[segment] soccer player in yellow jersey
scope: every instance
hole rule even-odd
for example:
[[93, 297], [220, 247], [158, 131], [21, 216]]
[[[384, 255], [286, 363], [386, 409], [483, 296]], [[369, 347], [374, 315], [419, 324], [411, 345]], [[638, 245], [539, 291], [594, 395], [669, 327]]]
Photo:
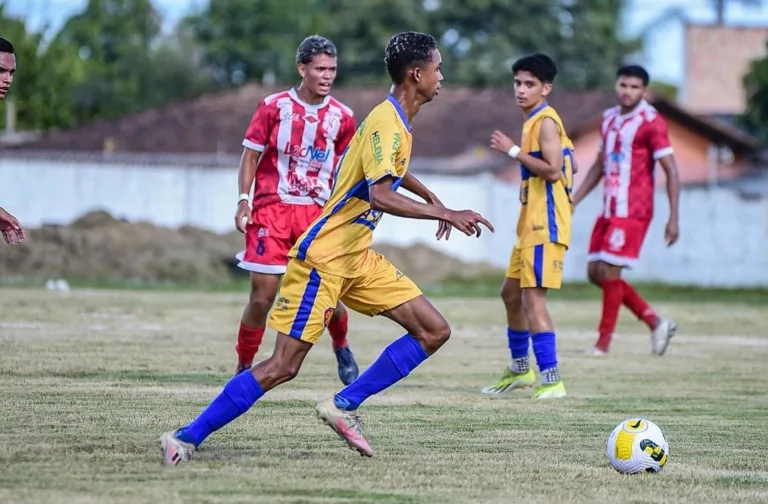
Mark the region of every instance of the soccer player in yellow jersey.
[[[193, 422], [183, 428], [163, 434], [160, 439], [166, 465], [176, 465], [190, 456], [204, 439], [248, 410], [265, 392], [295, 377], [306, 355], [322, 334], [339, 300], [352, 309], [369, 316], [382, 315], [400, 324], [408, 333], [390, 344], [376, 361], [350, 385], [315, 407], [318, 417], [329, 426], [353, 449], [366, 456], [372, 456], [373, 451], [364, 437], [357, 409], [369, 397], [387, 388], [406, 376], [444, 344], [450, 336], [450, 326], [413, 282], [384, 258], [369, 248], [373, 232], [384, 213], [410, 218], [439, 220], [437, 238], [448, 237], [453, 227], [469, 236], [481, 236], [480, 222], [493, 231], [490, 223], [474, 211], [450, 211], [407, 170], [411, 154], [411, 122], [421, 106], [437, 96], [442, 79], [440, 54], [432, 35], [406, 31], [391, 38], [385, 50], [385, 63], [393, 83], [390, 95], [367, 116], [340, 160], [332, 193], [321, 214], [298, 240], [289, 254], [290, 260], [269, 323], [278, 333], [272, 356], [230, 380], [219, 395]], [[423, 203], [396, 193], [399, 186], [424, 199]]]
[[541, 385], [534, 390], [534, 399], [564, 398], [566, 391], [559, 375], [554, 327], [545, 302], [548, 290], [561, 288], [564, 257], [570, 241], [572, 208], [573, 146], [556, 111], [545, 101], [551, 91], [557, 71], [554, 61], [546, 55], [536, 54], [519, 59], [512, 67], [516, 100], [522, 111], [524, 120], [521, 147], [498, 130], [492, 134], [491, 147], [520, 161], [521, 177], [520, 200], [522, 205], [517, 225], [517, 241], [512, 253], [501, 295], [506, 308], [509, 347], [512, 354], [512, 367], [505, 370], [499, 382], [483, 389], [484, 393], [499, 394], [509, 390], [532, 386], [537, 379], [529, 364], [529, 343], [530, 339], [541, 376]]

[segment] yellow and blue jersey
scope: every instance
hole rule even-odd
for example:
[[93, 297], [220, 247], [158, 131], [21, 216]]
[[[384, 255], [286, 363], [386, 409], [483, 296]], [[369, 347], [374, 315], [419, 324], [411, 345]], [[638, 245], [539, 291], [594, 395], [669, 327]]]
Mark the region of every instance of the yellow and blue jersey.
[[375, 107], [362, 123], [339, 161], [331, 194], [321, 214], [298, 240], [288, 255], [299, 259], [311, 265], [319, 271], [347, 278], [356, 278], [364, 273], [363, 264], [366, 259], [372, 239], [372, 234], [383, 214], [370, 208], [369, 186], [386, 177], [393, 177], [393, 191], [398, 188], [407, 171], [412, 147], [411, 127], [403, 110], [395, 98], [389, 95], [387, 100]]
[[530, 113], [523, 124], [521, 149], [534, 157], [542, 158], [539, 140], [542, 121], [546, 118], [552, 118], [556, 123], [559, 131], [563, 154], [562, 176], [555, 182], [551, 182], [537, 176], [521, 163], [521, 177], [520, 200], [522, 204], [517, 227], [518, 242], [517, 247], [524, 248], [547, 243], [556, 243], [569, 247], [572, 217], [573, 156], [573, 143], [566, 133], [561, 119], [557, 112], [545, 102]]

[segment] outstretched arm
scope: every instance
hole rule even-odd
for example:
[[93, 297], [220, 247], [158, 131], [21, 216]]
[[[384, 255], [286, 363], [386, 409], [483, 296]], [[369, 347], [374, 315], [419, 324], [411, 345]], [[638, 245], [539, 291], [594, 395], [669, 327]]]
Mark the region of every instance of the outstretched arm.
[[21, 225], [15, 217], [2, 208], [0, 206], [0, 233], [2, 234], [5, 241], [12, 246], [23, 241], [26, 237], [25, 231]]
[[[419, 181], [417, 177], [409, 172], [407, 172], [402, 181], [400, 186], [421, 198], [426, 202], [440, 207], [444, 207], [443, 203], [439, 200], [440, 199]], [[452, 227], [447, 221], [441, 220], [436, 235], [435, 235], [438, 241], [444, 236], [447, 241], [449, 238]]]
[[446, 221], [468, 236], [480, 236], [481, 232], [480, 223], [484, 224], [489, 230], [494, 231], [492, 224], [479, 214], [470, 210], [455, 211], [430, 203], [421, 203], [398, 193], [391, 188], [394, 181], [391, 175], [379, 180], [369, 187], [370, 205], [371, 209], [398, 216], [408, 218]]

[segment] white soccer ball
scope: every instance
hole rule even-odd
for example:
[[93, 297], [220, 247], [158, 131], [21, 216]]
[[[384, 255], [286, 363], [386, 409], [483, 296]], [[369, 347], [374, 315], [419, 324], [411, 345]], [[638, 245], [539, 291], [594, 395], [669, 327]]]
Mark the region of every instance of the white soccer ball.
[[669, 447], [668, 442], [660, 428], [654, 423], [644, 418], [635, 418], [626, 420], [617, 425], [610, 435], [607, 442], [607, 455], [611, 465], [616, 471], [625, 474], [634, 474], [643, 472], [654, 473], [660, 472], [668, 461], [669, 455]]

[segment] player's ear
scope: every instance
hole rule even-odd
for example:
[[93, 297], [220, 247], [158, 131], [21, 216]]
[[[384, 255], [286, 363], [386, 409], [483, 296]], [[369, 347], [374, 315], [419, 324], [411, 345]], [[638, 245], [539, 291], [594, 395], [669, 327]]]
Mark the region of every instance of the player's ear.
[[542, 95], [546, 97], [551, 92], [552, 88], [552, 83], [544, 83], [543, 86]]
[[297, 66], [297, 70], [302, 79], [305, 78], [306, 74], [306, 65], [303, 63], [299, 63]]
[[422, 77], [421, 70], [420, 66], [416, 65], [410, 71], [412, 75], [415, 82], [418, 83], [421, 81]]

